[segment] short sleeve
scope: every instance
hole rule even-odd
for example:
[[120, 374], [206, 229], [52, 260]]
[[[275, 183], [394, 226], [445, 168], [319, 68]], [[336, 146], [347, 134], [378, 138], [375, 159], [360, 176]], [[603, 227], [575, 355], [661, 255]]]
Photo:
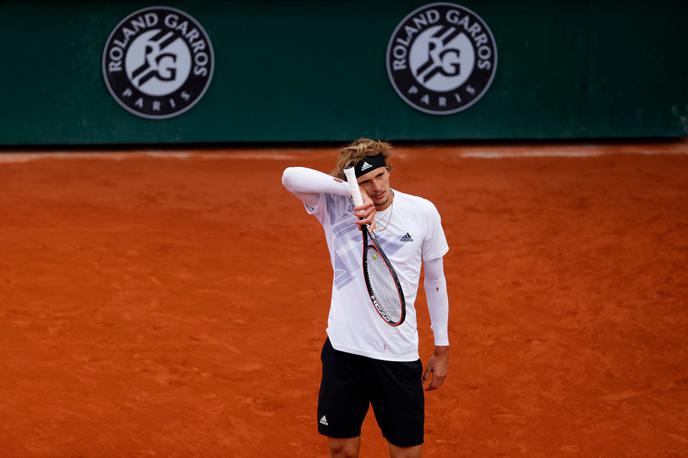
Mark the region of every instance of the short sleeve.
[[318, 202], [314, 206], [303, 203], [307, 213], [313, 215], [326, 228], [330, 227], [338, 220], [342, 218], [353, 218], [351, 211], [352, 207], [351, 198], [328, 193], [319, 194]]
[[327, 214], [325, 193], [320, 193], [318, 197], [318, 202], [314, 205], [309, 205], [308, 203], [304, 203], [304, 207], [307, 213], [316, 217], [319, 222], [323, 223], [326, 212]]
[[444, 231], [442, 227], [440, 214], [432, 202], [426, 200], [427, 206], [426, 212], [427, 230], [422, 249], [422, 260], [426, 261], [442, 257], [448, 252], [449, 248]]

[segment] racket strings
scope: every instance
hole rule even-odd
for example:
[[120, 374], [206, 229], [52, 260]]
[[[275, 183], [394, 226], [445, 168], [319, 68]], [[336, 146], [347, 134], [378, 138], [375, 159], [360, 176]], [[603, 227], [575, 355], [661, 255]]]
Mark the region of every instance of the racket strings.
[[367, 258], [368, 278], [371, 292], [374, 297], [373, 303], [379, 312], [385, 320], [391, 323], [398, 323], [402, 317], [402, 311], [401, 292], [397, 289], [395, 280], [389, 268], [384, 259], [377, 250], [371, 246], [367, 251]]

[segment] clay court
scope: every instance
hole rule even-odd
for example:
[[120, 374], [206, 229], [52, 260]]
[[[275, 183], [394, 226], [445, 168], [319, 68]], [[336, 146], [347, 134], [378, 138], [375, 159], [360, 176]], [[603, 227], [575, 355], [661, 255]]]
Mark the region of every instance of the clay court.
[[[0, 455], [11, 457], [326, 457], [326, 441], [316, 433], [316, 400], [332, 273], [320, 226], [280, 184], [281, 170], [292, 164], [330, 171], [336, 146], [317, 149], [264, 149], [59, 154], [0, 154], [0, 370]], [[568, 456], [684, 456], [688, 455], [688, 143], [600, 145], [398, 147], [391, 185], [436, 202], [451, 248], [445, 260], [450, 296], [451, 368], [444, 387], [427, 395], [425, 457]], [[371, 414], [364, 425], [362, 457], [386, 456], [386, 447]], [[421, 357], [427, 359], [433, 345], [423, 296], [419, 294]]]

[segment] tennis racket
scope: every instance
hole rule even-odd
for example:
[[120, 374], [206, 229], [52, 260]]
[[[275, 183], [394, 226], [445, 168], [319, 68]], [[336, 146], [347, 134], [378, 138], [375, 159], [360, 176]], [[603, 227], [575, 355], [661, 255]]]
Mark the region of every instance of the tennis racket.
[[[363, 244], [362, 266], [366, 285], [372, 304], [382, 319], [391, 326], [399, 326], [404, 322], [406, 313], [405, 300], [403, 291], [394, 268], [382, 249], [375, 235], [365, 224], [361, 228]], [[353, 200], [355, 206], [363, 205], [363, 201], [353, 167], [344, 170], [351, 192]]]

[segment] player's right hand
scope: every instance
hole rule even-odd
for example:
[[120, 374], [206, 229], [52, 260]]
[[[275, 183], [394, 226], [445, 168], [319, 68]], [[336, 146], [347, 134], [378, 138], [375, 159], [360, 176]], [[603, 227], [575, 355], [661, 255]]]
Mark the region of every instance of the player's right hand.
[[354, 207], [354, 215], [358, 218], [354, 221], [359, 227], [359, 231], [361, 227], [364, 224], [369, 226], [373, 231], [375, 228], [375, 216], [376, 210], [373, 202], [371, 198], [366, 194], [364, 189], [361, 186], [361, 193], [363, 200], [363, 205]]

